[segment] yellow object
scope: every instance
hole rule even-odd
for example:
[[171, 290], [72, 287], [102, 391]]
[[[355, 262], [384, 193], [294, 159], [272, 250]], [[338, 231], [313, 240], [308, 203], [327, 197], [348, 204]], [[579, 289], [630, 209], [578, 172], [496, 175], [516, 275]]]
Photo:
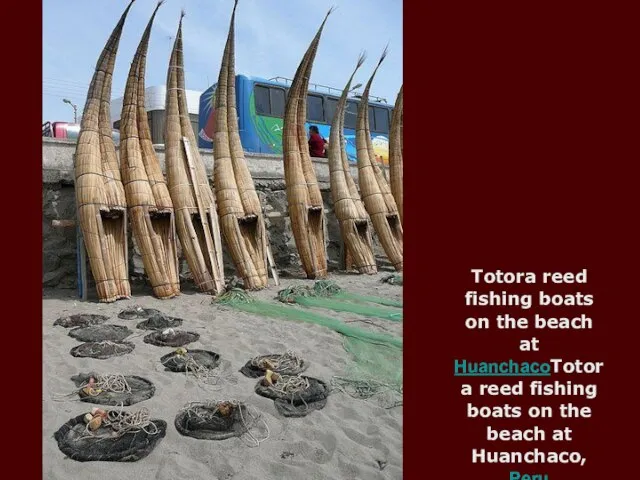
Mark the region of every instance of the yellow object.
[[265, 380], [267, 381], [269, 385], [273, 385], [278, 380], [280, 376], [276, 373], [268, 369], [266, 372], [265, 376]]
[[86, 424], [90, 423], [93, 419], [93, 415], [92, 417], [91, 413], [87, 413], [86, 415], [85, 413], [84, 420]]
[[96, 416], [89, 422], [89, 426], [90, 430], [94, 431], [98, 429], [101, 425], [102, 421], [102, 417], [100, 416]]

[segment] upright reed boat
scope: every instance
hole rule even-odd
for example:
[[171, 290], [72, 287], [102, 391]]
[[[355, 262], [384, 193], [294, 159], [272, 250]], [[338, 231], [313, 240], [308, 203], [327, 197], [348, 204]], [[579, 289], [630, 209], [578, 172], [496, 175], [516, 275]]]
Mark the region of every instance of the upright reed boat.
[[358, 109], [357, 117], [356, 136], [357, 159], [359, 176], [359, 185], [365, 207], [371, 218], [374, 229], [389, 260], [397, 271], [403, 271], [403, 231], [396, 204], [388, 184], [380, 168], [377, 163], [371, 139], [369, 119], [368, 99], [371, 85], [377, 71], [387, 54], [386, 48], [381, 57], [364, 89]]
[[183, 11], [171, 55], [167, 78], [167, 85], [165, 129], [165, 157], [169, 192], [174, 208], [177, 234], [194, 280], [200, 290], [216, 295], [224, 291], [224, 277], [222, 253], [214, 196], [209, 183], [204, 165], [200, 157], [195, 137], [188, 114], [185, 89], [182, 32]]
[[360, 273], [372, 274], [377, 272], [375, 257], [373, 253], [369, 218], [351, 174], [346, 151], [346, 142], [344, 136], [344, 122], [347, 98], [355, 74], [365, 60], [365, 56], [361, 55], [354, 70], [347, 83], [337, 104], [332, 122], [328, 150], [328, 160], [330, 175], [330, 185], [334, 211], [339, 222], [340, 230], [346, 253], [346, 269], [354, 265]]
[[402, 147], [403, 137], [403, 87], [402, 85], [397, 96], [391, 122], [389, 138], [389, 163], [390, 185], [393, 196], [397, 206], [401, 222], [403, 222], [403, 151]]
[[259, 199], [245, 159], [239, 133], [236, 103], [235, 80], [235, 16], [237, 4], [236, 0], [233, 8], [227, 40], [224, 51], [215, 94], [214, 167], [214, 174], [213, 178], [222, 234], [238, 274], [243, 279], [244, 287], [251, 290], [266, 287], [268, 283], [267, 260], [268, 242], [265, 224]]
[[179, 282], [173, 206], [168, 189], [153, 147], [145, 106], [145, 64], [152, 25], [157, 12], [162, 2], [159, 2], [146, 28], [131, 65], [125, 89], [121, 118], [121, 132], [120, 155], [121, 171], [134, 238], [141, 252], [144, 268], [156, 296], [160, 298], [171, 298], [179, 294]]
[[126, 199], [112, 134], [110, 108], [112, 77], [121, 34], [128, 12], [133, 4], [132, 0], [126, 8], [108, 40], [98, 60], [88, 91], [78, 138], [74, 166], [77, 215], [100, 302], [111, 302], [124, 298], [129, 298], [131, 293], [128, 273], [127, 244]]
[[333, 9], [328, 12], [306, 52], [297, 70], [289, 90], [285, 111], [283, 126], [283, 143], [284, 169], [289, 215], [296, 245], [303, 268], [308, 278], [324, 278], [327, 274], [325, 223], [323, 202], [311, 160], [305, 127], [307, 106], [307, 94], [313, 63], [324, 26]]

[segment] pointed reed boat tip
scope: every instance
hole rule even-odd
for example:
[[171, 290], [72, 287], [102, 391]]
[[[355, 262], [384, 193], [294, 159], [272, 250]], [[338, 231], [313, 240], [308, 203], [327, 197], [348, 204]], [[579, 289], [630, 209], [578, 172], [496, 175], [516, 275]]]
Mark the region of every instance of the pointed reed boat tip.
[[331, 7], [326, 14], [324, 19], [322, 23], [323, 26], [326, 22], [328, 18], [331, 14], [337, 8], [335, 5]]
[[388, 43], [385, 47], [378, 63], [379, 66], [384, 60], [388, 54], [389, 50], [389, 45]]
[[236, 9], [238, 4], [238, 0], [235, 0], [234, 3], [234, 5], [232, 11], [232, 17], [231, 15], [232, 21], [235, 17]]
[[166, 0], [159, 0], [157, 3], [156, 10], [163, 4], [164, 4]]
[[365, 50], [363, 50], [360, 54], [359, 58], [357, 63], [356, 70], [360, 68], [363, 64], [365, 61], [367, 57], [367, 54]]
[[185, 8], [182, 8], [181, 10], [180, 23], [181, 23], [183, 18], [186, 14], [186, 12]]

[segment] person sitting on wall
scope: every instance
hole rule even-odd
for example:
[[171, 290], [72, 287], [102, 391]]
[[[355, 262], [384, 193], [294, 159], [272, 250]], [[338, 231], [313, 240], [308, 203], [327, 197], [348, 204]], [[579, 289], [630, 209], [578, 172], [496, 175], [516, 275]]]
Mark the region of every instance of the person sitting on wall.
[[312, 125], [309, 128], [309, 149], [311, 157], [326, 157], [326, 147], [328, 143], [326, 139], [319, 134], [318, 126]]

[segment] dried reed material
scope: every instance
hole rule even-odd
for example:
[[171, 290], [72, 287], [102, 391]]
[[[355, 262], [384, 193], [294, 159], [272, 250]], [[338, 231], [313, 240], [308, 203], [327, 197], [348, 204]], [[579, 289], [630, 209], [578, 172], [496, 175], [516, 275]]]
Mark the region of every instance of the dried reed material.
[[144, 79], [146, 58], [152, 25], [158, 10], [163, 2], [159, 2], [145, 30], [132, 62], [125, 90], [121, 118], [121, 146], [120, 151], [121, 171], [134, 238], [140, 249], [145, 272], [149, 279], [155, 295], [160, 298], [171, 298], [179, 294], [179, 279], [178, 275], [176, 243], [172, 202], [151, 142], [149, 125], [144, 105], [145, 85]]
[[400, 221], [403, 222], [403, 152], [402, 147], [403, 135], [402, 131], [403, 127], [403, 87], [402, 85], [397, 96], [392, 117], [389, 138], [389, 166], [390, 184], [391, 190], [399, 212]]
[[132, 0], [124, 11], [99, 57], [89, 89], [81, 122], [74, 165], [77, 214], [88, 255], [92, 273], [95, 280], [98, 298], [102, 302], [112, 302], [122, 298], [129, 298], [131, 293], [128, 275], [127, 247], [126, 202], [118, 161], [111, 131], [110, 106], [112, 75], [120, 39], [125, 20], [134, 0]]
[[239, 276], [243, 279], [244, 287], [252, 290], [266, 287], [268, 283], [267, 262], [267, 233], [259, 199], [245, 159], [240, 137], [237, 116], [235, 84], [235, 17], [237, 4], [235, 0], [227, 40], [224, 51], [215, 94], [214, 171], [214, 185], [222, 234]]
[[369, 217], [362, 202], [351, 174], [346, 153], [346, 141], [344, 137], [344, 120], [347, 97], [355, 74], [366, 58], [363, 53], [358, 60], [357, 65], [350, 77], [337, 104], [331, 128], [328, 152], [328, 160], [330, 175], [330, 184], [333, 203], [333, 208], [339, 223], [342, 238], [348, 253], [347, 258], [349, 258], [346, 268], [354, 264], [359, 273], [373, 274], [377, 272], [372, 246], [371, 232], [369, 224]]
[[[182, 32], [182, 12], [170, 60], [167, 77], [166, 115], [164, 136], [165, 140], [165, 153], [168, 187], [174, 208], [176, 229], [181, 246], [196, 284], [202, 291], [218, 294], [224, 291], [224, 279], [222, 267], [222, 252], [212, 244], [211, 238], [219, 235], [217, 228], [217, 217], [214, 196], [208, 181], [204, 165], [200, 157], [195, 137], [188, 114], [185, 89]], [[182, 138], [189, 140], [186, 145]]]
[[297, 69], [288, 94], [283, 125], [283, 142], [284, 168], [288, 207], [294, 237], [303, 268], [308, 278], [324, 278], [327, 274], [325, 223], [323, 203], [316, 177], [310, 157], [305, 128], [307, 94], [313, 63], [324, 26], [333, 8], [326, 15], [323, 21]]
[[397, 271], [403, 271], [403, 231], [396, 204], [388, 184], [385, 179], [380, 168], [375, 160], [369, 125], [368, 99], [371, 85], [377, 71], [387, 54], [386, 47], [381, 57], [364, 89], [358, 109], [356, 132], [357, 159], [359, 176], [359, 184], [364, 204], [371, 218], [374, 229], [389, 260]]

